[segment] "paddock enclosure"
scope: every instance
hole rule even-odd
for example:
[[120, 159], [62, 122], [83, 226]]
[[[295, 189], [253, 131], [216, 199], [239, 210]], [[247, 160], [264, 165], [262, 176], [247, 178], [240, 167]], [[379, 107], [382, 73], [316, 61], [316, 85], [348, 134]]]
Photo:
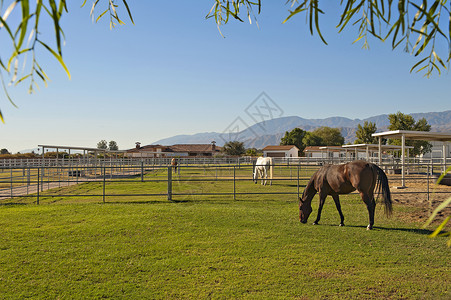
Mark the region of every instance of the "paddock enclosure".
[[[451, 194], [448, 186], [435, 186], [434, 181], [442, 166], [419, 163], [408, 169], [406, 188], [398, 189], [402, 182], [397, 165], [388, 162], [383, 166], [388, 174], [394, 205], [393, 218], [384, 218], [382, 205], [376, 205], [376, 227], [370, 232], [366, 230], [367, 214], [357, 193], [340, 197], [347, 225], [340, 228], [337, 212], [331, 200], [325, 205], [321, 225], [301, 224], [298, 218], [298, 197], [310, 177], [325, 161], [275, 160], [273, 186], [252, 183], [253, 159], [216, 160], [180, 160], [176, 174], [172, 171], [169, 160], [121, 160], [71, 161], [53, 160], [0, 162], [0, 228], [0, 298], [62, 299], [118, 299], [377, 299], [450, 299], [449, 263], [445, 258], [450, 255], [445, 238], [427, 238], [438, 224], [421, 229], [434, 201]], [[423, 206], [411, 206], [413, 199]]]
[[[217, 198], [234, 200], [247, 199], [257, 199], [263, 195], [278, 199], [297, 201], [311, 175], [322, 165], [329, 163], [343, 163], [343, 160], [283, 159], [274, 158], [274, 173], [273, 186], [259, 186], [253, 184], [252, 179], [255, 158], [246, 157], [242, 158], [179, 158], [176, 173], [171, 165], [171, 158], [133, 159], [129, 158], [117, 159], [9, 159], [0, 160], [0, 203], [49, 203], [63, 201], [76, 201], [110, 202], [181, 201]], [[435, 185], [436, 180], [446, 166], [442, 162], [410, 160], [405, 166], [407, 172], [405, 176], [406, 186], [401, 188], [402, 180], [400, 172], [401, 166], [398, 161], [388, 160], [379, 165], [387, 174], [395, 203], [423, 206], [427, 210], [431, 210], [436, 204], [451, 194], [451, 187], [444, 185]]]

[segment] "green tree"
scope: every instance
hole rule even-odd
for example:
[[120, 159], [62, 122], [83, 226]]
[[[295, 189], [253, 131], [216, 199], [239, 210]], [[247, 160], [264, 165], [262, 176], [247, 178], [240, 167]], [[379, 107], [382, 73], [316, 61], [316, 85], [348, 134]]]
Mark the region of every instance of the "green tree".
[[244, 143], [243, 142], [235, 141], [230, 141], [226, 143], [225, 143], [222, 149], [223, 152], [228, 155], [235, 156], [239, 156], [245, 153], [246, 149], [245, 151]]
[[5, 154], [10, 154], [10, 152], [5, 148], [4, 148], [0, 150], [0, 154], [4, 155]]
[[356, 138], [357, 138], [354, 143], [357, 144], [375, 144], [378, 142], [377, 138], [376, 138], [371, 135], [377, 131], [376, 123], [365, 121], [363, 126], [360, 124], [358, 124], [356, 134]]
[[321, 145], [328, 146], [340, 146], [344, 144], [344, 138], [341, 133], [340, 129], [324, 126], [314, 130], [312, 133], [317, 136], [321, 139]]
[[117, 151], [119, 149], [117, 143], [114, 141], [110, 141], [108, 144], [108, 149], [113, 151]]
[[284, 136], [281, 140], [280, 145], [295, 145], [302, 153], [305, 148], [305, 146], [303, 142], [304, 137], [306, 133], [307, 132], [299, 128], [294, 128], [291, 132], [286, 131]]
[[246, 156], [257, 156], [258, 154], [257, 149], [255, 148], [250, 148], [246, 149], [246, 153], [245, 151]]
[[101, 140], [101, 141], [97, 143], [97, 148], [100, 149], [107, 149], [108, 147], [107, 141], [105, 140]]
[[312, 132], [306, 132], [306, 133], [303, 139], [303, 143], [306, 147], [309, 146], [321, 146], [323, 145], [321, 137], [318, 136]]
[[398, 112], [394, 114], [390, 114], [388, 117], [390, 122], [390, 124], [388, 127], [389, 130], [413, 130], [413, 129], [415, 125], [415, 121], [413, 117], [409, 115], [405, 115], [399, 111]]
[[[441, 73], [441, 69], [446, 69], [451, 59], [451, 29], [450, 11], [447, 0], [400, 1], [384, 0], [343, 0], [339, 2], [343, 9], [337, 27], [339, 33], [350, 26], [357, 26], [358, 32], [354, 42], [363, 42], [363, 48], [369, 48], [369, 36], [382, 41], [391, 40], [392, 49], [401, 47], [419, 59], [409, 71], [424, 71], [427, 78], [434, 72]], [[34, 90], [40, 80], [46, 85], [49, 79], [39, 62], [41, 49], [49, 52], [61, 65], [70, 79], [70, 73], [62, 58], [62, 48], [64, 37], [61, 21], [62, 16], [68, 12], [66, 1], [42, 0], [35, 1], [25, 0], [11, 0], [9, 1], [0, 1], [0, 33], [4, 33], [10, 41], [9, 46], [1, 49], [12, 49], [10, 53], [0, 52], [0, 76], [7, 98], [12, 102], [6, 88], [4, 77], [13, 85], [28, 81], [30, 93]], [[250, 22], [262, 11], [262, 0], [210, 0], [214, 3], [206, 17], [214, 19], [218, 28], [232, 20], [244, 21], [243, 13]], [[320, 4], [329, 2], [317, 0], [287, 0], [288, 14], [283, 24], [299, 13], [305, 15], [311, 34], [317, 33], [322, 41], [327, 44], [320, 30], [320, 16], [325, 14]], [[132, 14], [127, 0], [92, 0], [91, 14], [97, 21], [103, 17], [108, 17], [110, 28], [114, 28], [118, 24], [125, 24], [119, 16], [120, 11], [125, 12], [133, 24]], [[23, 74], [19, 74], [19, 61], [28, 57], [32, 59]], [[21, 18], [8, 18], [15, 11], [21, 11]], [[52, 23], [53, 29], [40, 28], [47, 25]], [[4, 122], [3, 116], [0, 110], [0, 120]], [[53, 36], [48, 34], [47, 31], [55, 32]], [[86, 4], [87, 0], [83, 0], [82, 7]], [[100, 9], [96, 17], [96, 9]], [[52, 49], [49, 45], [55, 45]]]
[[[397, 113], [389, 115], [390, 124], [388, 128], [390, 130], [399, 130], [422, 131], [430, 131], [431, 127], [425, 118], [415, 121], [413, 117], [409, 115], [404, 114], [398, 111]], [[415, 148], [408, 153], [412, 155], [426, 154], [432, 150], [432, 146], [429, 142], [425, 141], [421, 141], [415, 140], [413, 141], [407, 140], [406, 143], [407, 146], [412, 146]], [[394, 145], [401, 145], [401, 141], [397, 139], [391, 139], [387, 143]]]

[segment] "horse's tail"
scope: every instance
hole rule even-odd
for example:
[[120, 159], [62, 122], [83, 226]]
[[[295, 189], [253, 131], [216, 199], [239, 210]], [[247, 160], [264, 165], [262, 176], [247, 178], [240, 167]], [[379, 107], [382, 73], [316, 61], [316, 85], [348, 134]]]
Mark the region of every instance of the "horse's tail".
[[388, 179], [385, 173], [381, 168], [374, 164], [372, 164], [374, 170], [376, 171], [377, 175], [377, 181], [376, 188], [378, 195], [382, 195], [382, 197], [384, 201], [385, 208], [384, 209], [385, 213], [387, 216], [391, 215], [392, 211], [392, 203], [390, 190], [389, 186]]

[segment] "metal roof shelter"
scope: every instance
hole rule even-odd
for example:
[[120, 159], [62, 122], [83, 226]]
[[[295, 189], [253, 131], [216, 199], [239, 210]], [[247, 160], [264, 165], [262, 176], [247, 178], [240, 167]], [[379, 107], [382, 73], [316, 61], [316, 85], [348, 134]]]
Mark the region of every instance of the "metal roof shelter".
[[42, 148], [42, 154], [45, 154], [45, 149], [56, 149], [57, 155], [58, 155], [59, 150], [68, 150], [70, 156], [70, 151], [73, 150], [83, 151], [83, 155], [85, 156], [87, 152], [92, 151], [90, 152], [94, 152], [97, 157], [97, 152], [119, 153], [126, 152], [124, 151], [113, 151], [106, 149], [93, 148], [85, 147], [64, 146], [59, 145], [38, 145], [39, 148]]
[[406, 147], [405, 142], [406, 139], [411, 140], [437, 141], [443, 142], [443, 156], [444, 166], [446, 169], [446, 150], [447, 142], [451, 141], [451, 133], [442, 133], [436, 132], [418, 131], [397, 130], [393, 131], [389, 131], [378, 133], [371, 134], [373, 137], [377, 137], [379, 142], [379, 163], [381, 163], [381, 158], [382, 146], [381, 142], [382, 138], [401, 139], [401, 147], [402, 153], [401, 158], [402, 172], [402, 187], [405, 187], [405, 177], [404, 179], [405, 171], [405, 151]]
[[[370, 151], [372, 152], [379, 151], [379, 145], [377, 144], [354, 144], [350, 145], [343, 145], [342, 147], [346, 149], [352, 149], [354, 150], [356, 154], [356, 159], [358, 150], [365, 150], [367, 159], [369, 156]], [[397, 151], [402, 150], [402, 146], [394, 145], [381, 145], [381, 149], [387, 151]], [[406, 146], [407, 151], [414, 148], [413, 146]]]
[[325, 150], [326, 156], [328, 158], [331, 152], [336, 152], [340, 153], [342, 149], [342, 147], [340, 146], [320, 146], [319, 148], [321, 151], [321, 157], [323, 157], [323, 150]]

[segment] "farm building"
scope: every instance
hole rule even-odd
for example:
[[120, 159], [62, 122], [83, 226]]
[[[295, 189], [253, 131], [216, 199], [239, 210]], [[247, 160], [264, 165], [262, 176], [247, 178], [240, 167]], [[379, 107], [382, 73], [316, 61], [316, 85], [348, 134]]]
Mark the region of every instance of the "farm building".
[[[305, 156], [310, 158], [329, 159], [348, 159], [352, 160], [363, 159], [371, 160], [373, 158], [378, 157], [379, 145], [377, 144], [349, 144], [351, 145], [335, 146], [309, 146], [304, 149]], [[400, 151], [402, 146], [390, 145], [382, 145], [383, 155], [388, 158], [389, 157], [393, 157], [393, 154], [387, 155], [387, 151]], [[405, 146], [407, 152], [408, 151], [414, 148], [411, 146]]]
[[442, 159], [443, 157], [450, 158], [451, 158], [451, 148], [449, 144], [445, 144], [445, 148], [443, 145], [443, 142], [434, 141], [430, 141], [430, 144], [432, 144], [432, 147], [431, 152], [425, 154], [421, 154], [419, 158], [428, 159]]
[[[346, 152], [346, 156], [355, 159], [368, 159], [366, 160], [374, 159], [378, 157], [379, 145], [377, 144], [352, 144], [348, 145], [342, 145]], [[382, 151], [381, 154], [383, 158], [391, 158], [396, 156], [396, 152], [400, 152], [403, 148], [401, 146], [393, 145], [380, 145]], [[406, 146], [407, 153], [413, 149], [413, 146]]]
[[304, 150], [305, 156], [311, 158], [322, 158], [320, 159], [336, 158], [345, 157], [345, 153], [342, 148], [341, 146], [307, 146]]
[[216, 146], [214, 142], [210, 144], [178, 144], [170, 146], [156, 145], [147, 145], [141, 147], [138, 142], [135, 148], [127, 150], [125, 154], [126, 157], [151, 158], [179, 157], [211, 157], [216, 155], [220, 153], [221, 147]]
[[266, 157], [298, 157], [299, 155], [299, 150], [296, 146], [292, 145], [282, 145], [278, 146], [266, 146], [263, 150], [263, 156]]

